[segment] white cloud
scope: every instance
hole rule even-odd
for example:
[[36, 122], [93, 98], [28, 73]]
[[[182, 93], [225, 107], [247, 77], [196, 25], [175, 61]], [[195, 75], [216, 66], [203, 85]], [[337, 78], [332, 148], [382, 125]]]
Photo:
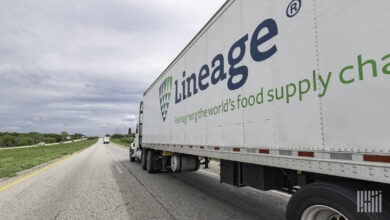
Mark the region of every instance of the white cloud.
[[126, 115], [125, 120], [126, 121], [127, 121], [131, 122], [136, 121], [136, 116], [133, 114], [129, 115]]
[[20, 127], [14, 126], [10, 127], [2, 127], [1, 130], [12, 132], [13, 131], [17, 131], [21, 128]]
[[[144, 91], [200, 29], [223, 3], [225, 0], [164, 0], [72, 0], [62, 1], [40, 0], [31, 1], [13, 0], [3, 0], [0, 9], [0, 28], [2, 32], [0, 38], [0, 94], [8, 94], [0, 98], [0, 131], [16, 130], [23, 131], [58, 132], [65, 130], [71, 133], [80, 132], [89, 135], [101, 135], [119, 130], [125, 134], [128, 127], [135, 128], [138, 107]], [[33, 123], [19, 123], [21, 121]]]

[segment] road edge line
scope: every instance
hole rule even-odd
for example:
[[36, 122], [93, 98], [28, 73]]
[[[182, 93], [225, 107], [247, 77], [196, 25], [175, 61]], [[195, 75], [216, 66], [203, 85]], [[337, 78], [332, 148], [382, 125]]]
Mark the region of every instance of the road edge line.
[[[0, 188], [0, 192], [17, 184], [25, 180], [50, 168], [75, 156], [87, 150], [91, 147], [95, 145], [95, 144], [80, 151], [72, 153], [73, 154], [69, 155], [66, 157], [47, 166], [24, 177], [9, 184], [5, 186]], [[48, 163], [50, 163], [49, 161]]]

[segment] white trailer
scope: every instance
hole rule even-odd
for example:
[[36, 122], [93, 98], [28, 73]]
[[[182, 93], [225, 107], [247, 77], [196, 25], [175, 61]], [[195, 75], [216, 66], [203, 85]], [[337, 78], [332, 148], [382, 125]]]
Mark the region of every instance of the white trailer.
[[390, 1], [320, 0], [307, 1], [295, 0], [256, 1], [228, 0], [145, 92], [141, 104], [135, 144], [130, 149], [130, 160], [140, 159], [143, 168], [153, 172], [169, 169], [173, 171], [196, 170], [200, 164], [199, 158], [204, 157], [206, 166], [209, 158], [218, 158], [221, 162], [221, 182], [239, 186], [248, 186], [263, 190], [287, 190], [293, 194], [287, 208], [286, 219], [390, 219], [390, 195], [388, 189], [390, 181], [390, 37]]
[[103, 144], [109, 144], [109, 141], [110, 137], [107, 137], [107, 136], [103, 138]]

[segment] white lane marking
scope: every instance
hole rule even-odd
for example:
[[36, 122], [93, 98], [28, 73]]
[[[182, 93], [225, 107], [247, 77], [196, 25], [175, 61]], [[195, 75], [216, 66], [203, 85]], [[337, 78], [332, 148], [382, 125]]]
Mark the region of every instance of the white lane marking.
[[280, 195], [282, 195], [287, 197], [291, 197], [292, 195], [281, 191], [275, 190], [271, 190], [269, 191]]
[[221, 175], [213, 173], [202, 170], [198, 170], [201, 172], [211, 175], [219, 177]]
[[120, 170], [119, 166], [116, 166], [116, 170], [117, 169], [119, 173], [123, 173], [121, 169]]

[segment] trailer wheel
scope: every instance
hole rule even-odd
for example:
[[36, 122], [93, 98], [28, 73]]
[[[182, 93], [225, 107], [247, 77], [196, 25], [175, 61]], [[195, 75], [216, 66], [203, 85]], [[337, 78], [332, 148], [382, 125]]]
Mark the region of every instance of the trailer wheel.
[[346, 220], [365, 219], [369, 220], [390, 219], [388, 212], [383, 208], [381, 213], [367, 213], [357, 212], [357, 188], [351, 187], [346, 184], [338, 183], [318, 182], [320, 183], [313, 183], [305, 186], [294, 194], [289, 201], [286, 212], [286, 220]]
[[146, 170], [146, 156], [147, 150], [145, 149], [143, 149], [141, 153], [141, 166], [143, 170]]
[[146, 156], [146, 171], [147, 169], [148, 173], [152, 173], [154, 172], [153, 163], [153, 154], [152, 150], [148, 150]]

